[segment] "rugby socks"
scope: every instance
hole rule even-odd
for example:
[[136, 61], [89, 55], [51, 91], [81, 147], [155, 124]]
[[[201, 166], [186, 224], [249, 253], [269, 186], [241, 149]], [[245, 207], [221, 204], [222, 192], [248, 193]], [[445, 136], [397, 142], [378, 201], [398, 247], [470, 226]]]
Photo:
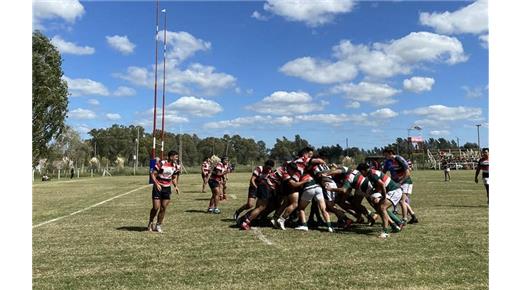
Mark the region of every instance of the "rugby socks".
[[331, 222], [326, 222], [327, 227], [329, 228], [333, 227], [331, 225]]
[[392, 220], [393, 221], [398, 224], [401, 224], [402, 222], [391, 210], [387, 210], [387, 212], [389, 216]]

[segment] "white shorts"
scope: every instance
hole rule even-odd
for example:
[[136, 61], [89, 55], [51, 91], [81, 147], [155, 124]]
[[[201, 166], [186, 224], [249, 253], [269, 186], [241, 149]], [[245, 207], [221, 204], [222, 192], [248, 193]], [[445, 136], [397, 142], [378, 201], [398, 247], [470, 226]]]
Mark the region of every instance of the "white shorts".
[[391, 201], [394, 206], [395, 206], [400, 202], [403, 192], [401, 188], [388, 192], [387, 193], [386, 198]]
[[382, 194], [378, 192], [375, 192], [370, 195], [370, 199], [372, 200], [376, 198], [381, 198], [382, 196]]
[[483, 178], [483, 181], [485, 185], [489, 185], [489, 177], [485, 177], [487, 178]]
[[450, 168], [446, 168], [445, 171], [446, 172], [450, 172]]
[[303, 192], [301, 196], [301, 199], [308, 202], [312, 200], [314, 198], [317, 200], [322, 200], [324, 199], [323, 192], [321, 186], [316, 184], [308, 188], [304, 191]]
[[413, 184], [411, 184], [405, 183], [401, 185], [402, 193], [409, 194], [409, 195], [412, 194], [413, 186]]
[[[323, 189], [323, 194], [326, 200], [329, 201], [334, 202], [336, 197], [336, 193], [332, 191], [329, 191], [325, 189]], [[328, 182], [324, 184], [333, 189], [337, 188], [337, 186], [335, 182]]]

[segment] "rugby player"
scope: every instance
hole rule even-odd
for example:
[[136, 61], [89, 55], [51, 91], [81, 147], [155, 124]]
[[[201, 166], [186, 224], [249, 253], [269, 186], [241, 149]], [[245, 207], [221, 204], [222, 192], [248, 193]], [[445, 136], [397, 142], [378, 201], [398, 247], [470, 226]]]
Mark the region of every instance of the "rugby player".
[[[179, 154], [175, 151], [169, 151], [167, 159], [157, 162], [150, 175], [154, 185], [152, 191], [152, 208], [150, 211], [148, 227], [148, 231], [156, 231], [162, 234], [162, 225], [167, 208], [170, 202], [171, 188], [173, 186], [178, 194], [179, 192], [177, 184], [178, 176], [180, 173], [180, 165], [178, 164]], [[157, 224], [153, 223], [158, 211]]]
[[300, 225], [294, 229], [299, 230], [308, 231], [305, 214], [305, 208], [307, 207], [311, 200], [316, 199], [318, 203], [319, 208], [324, 217], [326, 221], [327, 229], [329, 232], [333, 232], [331, 225], [330, 217], [327, 211], [322, 189], [321, 185], [316, 182], [313, 177], [309, 174], [305, 174], [301, 180], [306, 182], [302, 186], [301, 196], [298, 207], [299, 213], [298, 211]]
[[403, 220], [408, 224], [408, 212], [411, 216], [410, 224], [418, 223], [419, 222], [415, 214], [415, 213], [410, 205], [411, 199], [410, 195], [412, 194], [413, 184], [411, 177], [411, 171], [409, 167], [408, 163], [402, 156], [396, 155], [392, 148], [386, 148], [383, 152], [385, 160], [382, 172], [385, 173], [389, 171], [391, 176], [392, 180], [400, 185], [404, 194], [406, 195], [406, 201], [403, 206], [401, 203]]
[[219, 198], [222, 194], [223, 188], [223, 184], [225, 176], [228, 172], [228, 157], [222, 157], [220, 162], [215, 165], [208, 181], [208, 185], [210, 186], [212, 192], [212, 196], [210, 200], [207, 212], [210, 213], [220, 214], [221, 210], [218, 208]]
[[486, 190], [488, 205], [489, 203], [489, 148], [484, 148], [481, 150], [482, 156], [478, 162], [475, 174], [475, 183], [478, 183], [478, 176], [481, 170], [482, 172], [482, 179]]
[[267, 176], [271, 173], [274, 166], [274, 160], [267, 160], [263, 166], [257, 166], [253, 172], [251, 177], [248, 191], [248, 195], [246, 203], [236, 210], [233, 217], [236, 222], [242, 211], [251, 209], [256, 199], [256, 193], [258, 186], [257, 182], [267, 182]]
[[202, 191], [200, 192], [204, 193], [206, 192], [205, 189], [206, 185], [208, 182], [211, 170], [211, 160], [208, 156], [203, 162], [201, 166], [201, 175], [203, 183], [202, 184]]

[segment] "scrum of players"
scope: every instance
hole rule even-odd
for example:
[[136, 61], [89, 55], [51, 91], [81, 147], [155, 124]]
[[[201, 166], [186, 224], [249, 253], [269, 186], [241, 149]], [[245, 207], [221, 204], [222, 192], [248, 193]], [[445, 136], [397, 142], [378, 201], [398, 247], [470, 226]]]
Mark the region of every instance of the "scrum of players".
[[[410, 196], [413, 187], [408, 164], [402, 157], [397, 155], [390, 149], [384, 151], [386, 160], [381, 172], [362, 162], [354, 168], [327, 163], [327, 156], [315, 156], [312, 148], [308, 147], [300, 150], [296, 159], [284, 162], [281, 166], [275, 168], [273, 160], [267, 160], [264, 165], [256, 167], [250, 179], [247, 202], [234, 212], [234, 219], [241, 230], [248, 230], [256, 223], [268, 220], [274, 228], [284, 230], [288, 227], [303, 231], [324, 226], [329, 233], [335, 231], [331, 222], [331, 213], [337, 217], [336, 229], [350, 230], [355, 223], [367, 223], [371, 226], [381, 218], [382, 229], [379, 238], [387, 238], [390, 232], [396, 233], [401, 231], [406, 224], [418, 223], [418, 219], [410, 205]], [[228, 161], [225, 157], [213, 167], [208, 183], [213, 192], [207, 212], [220, 213], [218, 202], [226, 198], [224, 192], [226, 176], [228, 172]], [[309, 220], [307, 220], [305, 209], [311, 205]], [[367, 199], [370, 209], [367, 209], [362, 203], [363, 199]], [[401, 210], [401, 218], [396, 213], [399, 206]]]

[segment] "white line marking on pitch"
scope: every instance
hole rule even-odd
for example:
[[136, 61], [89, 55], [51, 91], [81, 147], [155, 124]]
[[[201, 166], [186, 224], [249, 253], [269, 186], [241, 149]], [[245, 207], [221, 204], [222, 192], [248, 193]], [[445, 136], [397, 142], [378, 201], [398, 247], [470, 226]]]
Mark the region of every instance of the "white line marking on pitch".
[[259, 238], [260, 240], [268, 245], [274, 245], [274, 243], [265, 237], [261, 231], [261, 230], [256, 227], [251, 227], [255, 236]]
[[95, 204], [80, 210], [74, 212], [67, 215], [52, 219], [33, 226], [33, 228], [36, 228], [46, 224], [54, 222], [62, 219], [66, 217], [72, 216], [87, 210], [93, 208], [110, 201], [123, 196], [131, 193], [149, 186], [150, 185], [146, 185], [127, 192], [108, 199]]

